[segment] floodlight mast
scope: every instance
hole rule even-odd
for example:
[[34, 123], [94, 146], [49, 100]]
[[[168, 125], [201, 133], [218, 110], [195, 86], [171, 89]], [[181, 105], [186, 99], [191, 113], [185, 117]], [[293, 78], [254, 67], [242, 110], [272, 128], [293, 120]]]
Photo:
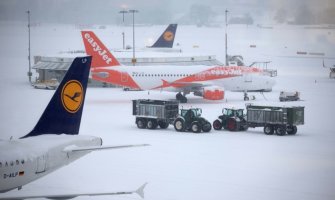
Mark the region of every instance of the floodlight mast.
[[31, 47], [30, 32], [30, 11], [28, 11], [30, 10], [26, 11], [28, 18], [28, 63], [29, 61], [28, 65], [29, 63], [28, 68], [29, 66], [28, 71], [28, 73], [27, 73], [29, 80], [30, 84], [31, 82], [32, 73], [31, 70], [31, 49], [30, 45]]
[[225, 31], [225, 58], [226, 66], [228, 66], [228, 60], [227, 45], [227, 30], [228, 24], [227, 19], [227, 15], [229, 11], [227, 10], [225, 10], [225, 26], [226, 24]]
[[132, 62], [135, 67], [136, 60], [135, 55], [135, 30], [134, 26], [135, 22], [135, 13], [140, 12], [137, 10], [131, 9], [133, 10], [129, 10], [129, 13], [132, 13], [133, 21], [133, 55]]

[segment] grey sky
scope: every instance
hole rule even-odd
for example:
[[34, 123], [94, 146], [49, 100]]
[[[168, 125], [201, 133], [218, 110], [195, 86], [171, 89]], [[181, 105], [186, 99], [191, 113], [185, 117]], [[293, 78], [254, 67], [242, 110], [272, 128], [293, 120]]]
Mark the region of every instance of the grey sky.
[[178, 0], [99, 0], [95, 1], [89, 0], [0, 0], [0, 20], [25, 20], [26, 16], [25, 11], [29, 9], [32, 13], [32, 20], [37, 22], [46, 21], [67, 23], [105, 23], [109, 24], [116, 23], [120, 20], [121, 15], [117, 13], [125, 6], [128, 9], [136, 9], [140, 11], [137, 17], [138, 23], [168, 23], [177, 22], [183, 16], [188, 14], [192, 5], [198, 5], [209, 6], [214, 14], [223, 15], [225, 9], [230, 10], [230, 17], [249, 14], [254, 18], [256, 23], [260, 23], [270, 21], [275, 17], [280, 9], [280, 14], [289, 19], [299, 16], [303, 18], [305, 14], [312, 15], [313, 20], [327, 19], [335, 24], [335, 7], [335, 0], [205, 0], [186, 0], [182, 1]]

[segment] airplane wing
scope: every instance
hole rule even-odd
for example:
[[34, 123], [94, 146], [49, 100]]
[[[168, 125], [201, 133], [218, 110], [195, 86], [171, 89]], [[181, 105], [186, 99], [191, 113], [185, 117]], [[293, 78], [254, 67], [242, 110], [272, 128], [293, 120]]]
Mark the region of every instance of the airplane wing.
[[174, 82], [170, 82], [163, 80], [163, 84], [160, 86], [153, 89], [162, 89], [170, 87], [175, 88], [176, 91], [190, 91], [199, 90], [205, 87], [209, 86], [213, 86], [214, 85], [210, 82], [205, 82], [207, 83], [201, 82], [184, 82], [178, 81]]
[[151, 146], [148, 144], [138, 144], [134, 145], [129, 145], [111, 146], [101, 146], [83, 147], [71, 146], [67, 147], [62, 151], [66, 152], [72, 152], [89, 151], [96, 151], [101, 150], [114, 149], [127, 148], [134, 147]]
[[137, 189], [138, 190], [133, 191], [113, 192], [92, 193], [80, 193], [68, 194], [48, 195], [34, 195], [28, 196], [30, 195], [23, 196], [25, 195], [9, 196], [10, 195], [6, 196], [0, 197], [0, 200], [19, 200], [30, 199], [39, 198], [58, 199], [69, 199], [74, 198], [80, 196], [99, 196], [118, 195], [125, 195], [136, 194], [140, 196], [142, 198], [144, 198], [144, 189], [147, 184], [147, 182]]

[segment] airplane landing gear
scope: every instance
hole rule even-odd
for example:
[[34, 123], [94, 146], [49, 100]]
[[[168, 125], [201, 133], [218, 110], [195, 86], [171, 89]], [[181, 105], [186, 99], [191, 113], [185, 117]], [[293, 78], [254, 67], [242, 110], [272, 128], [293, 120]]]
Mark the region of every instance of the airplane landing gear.
[[249, 98], [247, 92], [244, 92], [244, 101], [249, 101]]
[[182, 95], [180, 92], [176, 94], [176, 98], [179, 102], [180, 100], [180, 103], [187, 103], [187, 99], [185, 95]]

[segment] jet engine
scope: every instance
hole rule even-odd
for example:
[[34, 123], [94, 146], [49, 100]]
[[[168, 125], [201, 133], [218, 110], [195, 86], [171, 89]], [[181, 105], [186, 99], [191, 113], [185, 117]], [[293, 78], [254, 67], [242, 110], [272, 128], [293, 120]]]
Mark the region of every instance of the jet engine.
[[220, 100], [224, 99], [224, 88], [220, 87], [206, 87], [202, 89], [204, 90], [199, 91], [195, 91], [194, 94], [196, 96], [200, 96], [204, 98], [204, 99], [211, 100]]

